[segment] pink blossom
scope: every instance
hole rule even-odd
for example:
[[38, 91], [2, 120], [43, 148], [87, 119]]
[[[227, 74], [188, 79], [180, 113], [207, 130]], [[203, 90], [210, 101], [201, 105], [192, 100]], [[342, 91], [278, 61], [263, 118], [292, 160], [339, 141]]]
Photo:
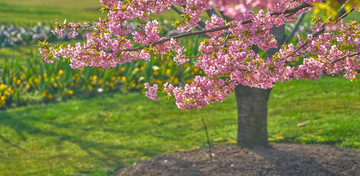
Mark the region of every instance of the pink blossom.
[[159, 85], [155, 84], [151, 87], [150, 87], [149, 83], [145, 83], [144, 86], [145, 84], [145, 89], [148, 89], [148, 91], [146, 91], [145, 95], [149, 98], [153, 100], [157, 100], [155, 101], [161, 100], [157, 97], [158, 89], [157, 91], [158, 87], [158, 86]]
[[[106, 18], [99, 18], [93, 30], [87, 34], [84, 42], [73, 45], [54, 47], [44, 44], [39, 50], [47, 63], [52, 63], [54, 59], [65, 58], [70, 58], [72, 68], [80, 69], [89, 66], [108, 68], [136, 60], [151, 60], [151, 56], [161, 56], [172, 57], [178, 66], [189, 61], [189, 57], [195, 57], [194, 65], [205, 72], [206, 76], [196, 76], [192, 83], [177, 87], [168, 83], [164, 84], [164, 89], [169, 96], [174, 96], [176, 105], [182, 109], [193, 109], [201, 108], [215, 102], [221, 102], [224, 98], [228, 97], [235, 87], [240, 84], [253, 87], [267, 89], [272, 88], [276, 82], [290, 81], [294, 78], [315, 80], [324, 75], [332, 75], [343, 73], [345, 77], [351, 80], [359, 78], [360, 62], [359, 56], [360, 48], [360, 25], [356, 22], [333, 24], [325, 28], [335, 30], [324, 30], [324, 23], [320, 21], [314, 22], [311, 27], [312, 33], [302, 37], [298, 34], [298, 43], [283, 44], [279, 46], [282, 41], [277, 41], [270, 31], [275, 26], [279, 26], [296, 21], [300, 14], [312, 10], [315, 2], [320, 4], [321, 0], [287, 0], [283, 1], [275, 0], [161, 0], [154, 1], [140, 0], [127, 1], [109, 0], [101, 0], [102, 4], [109, 8]], [[154, 13], [160, 14], [170, 9], [171, 5], [180, 6], [183, 12], [182, 17], [174, 26], [180, 34], [166, 38], [162, 36], [161, 27], [156, 20], [148, 21], [149, 15]], [[196, 34], [204, 34], [208, 37], [201, 38], [200, 42], [194, 45], [199, 52], [199, 56], [187, 55], [184, 48], [185, 44], [180, 42], [179, 38], [192, 36]], [[53, 32], [60, 35], [67, 29], [72, 37], [76, 37], [80, 29], [87, 28], [88, 24], [73, 23], [65, 21], [63, 24], [57, 23]], [[220, 14], [211, 16], [205, 23], [205, 27], [202, 32], [194, 33], [194, 29], [202, 19], [200, 14], [213, 8], [221, 12], [226, 16], [227, 20], [222, 19]], [[152, 86], [146, 83], [146, 96], [153, 100], [160, 100], [157, 96], [158, 88], [156, 84]], [[256, 46], [264, 52], [277, 47], [279, 51], [270, 58], [266, 58], [263, 54], [255, 52], [252, 46]], [[141, 26], [133, 30], [125, 25], [134, 20], [141, 21]], [[289, 15], [284, 13], [299, 6], [306, 2], [310, 7], [295, 11]], [[254, 13], [253, 8], [261, 9]]]

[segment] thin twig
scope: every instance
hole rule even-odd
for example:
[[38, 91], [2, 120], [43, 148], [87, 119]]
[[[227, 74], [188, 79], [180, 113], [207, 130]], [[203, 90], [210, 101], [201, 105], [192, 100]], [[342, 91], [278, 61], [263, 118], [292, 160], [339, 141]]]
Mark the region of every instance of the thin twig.
[[[201, 29], [205, 28], [206, 24], [202, 21], [199, 21], [197, 24], [199, 25], [195, 27], [199, 30], [203, 30]], [[173, 5], [171, 5], [171, 8], [180, 15], [185, 13], [183, 12]]]
[[[336, 20], [331, 23], [331, 24], [335, 24], [336, 23], [347, 16], [349, 14], [354, 10], [352, 9], [348, 12], [347, 12], [343, 10], [344, 7], [340, 9], [338, 13], [340, 13], [340, 15]], [[325, 25], [327, 24], [323, 24], [322, 27], [322, 29], [312, 35], [314, 39], [315, 38], [316, 38], [325, 32]], [[299, 51], [301, 49], [305, 47], [309, 42], [306, 42], [303, 44], [295, 50], [289, 55], [292, 55]], [[342, 14], [343, 13], [345, 14]]]
[[227, 42], [230, 38], [230, 36], [231, 32], [228, 32], [225, 39], [224, 43], [224, 47], [228, 47]]
[[210, 160], [212, 160], [212, 156], [211, 145], [209, 137], [207, 128], [206, 123], [204, 119], [205, 118], [202, 119], [204, 126], [204, 128], [206, 133], [208, 146], [209, 148], [209, 152]]
[[[317, 32], [312, 35], [314, 39], [315, 38], [316, 38], [320, 35], [325, 32], [325, 26], [323, 25], [321, 30]], [[308, 43], [309, 42], [306, 42], [303, 44], [295, 50], [292, 54], [294, 54], [300, 50], [301, 49], [305, 47]]]

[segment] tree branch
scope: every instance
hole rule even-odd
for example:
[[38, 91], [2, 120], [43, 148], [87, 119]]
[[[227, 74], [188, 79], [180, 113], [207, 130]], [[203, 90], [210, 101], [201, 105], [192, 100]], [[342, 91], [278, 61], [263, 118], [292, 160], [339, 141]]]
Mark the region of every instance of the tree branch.
[[[355, 9], [352, 9], [348, 12], [345, 11], [343, 6], [339, 11], [338, 14], [339, 12], [339, 17], [333, 22], [331, 23], [333, 24], [337, 23], [339, 21], [344, 18], [354, 10]], [[312, 38], [317, 38], [317, 37], [325, 32], [325, 24], [323, 24], [321, 30], [317, 32], [312, 35], [314, 37]], [[305, 43], [296, 49], [292, 54], [293, 54], [297, 52], [301, 49], [305, 47], [308, 43], [309, 42], [305, 42]]]
[[135, 51], [139, 50], [152, 46], [160, 44], [171, 40], [172, 39], [177, 39], [189, 36], [198, 35], [207, 33], [211, 32], [215, 32], [221, 30], [229, 29], [230, 27], [230, 25], [226, 25], [228, 26], [223, 26], [207, 30], [198, 31], [194, 32], [192, 32], [181, 34], [174, 36], [161, 40], [152, 43], [148, 45], [135, 48], [123, 50], [121, 51]]
[[347, 58], [348, 57], [352, 57], [358, 55], [360, 55], [360, 52], [356, 52], [358, 53], [353, 53], [342, 57], [331, 62], [333, 64], [338, 62], [342, 60]]
[[295, 25], [292, 31], [289, 36], [285, 39], [284, 43], [286, 43], [290, 42], [290, 41], [294, 36], [298, 30], [302, 21], [304, 18], [306, 14], [307, 13], [303, 13], [298, 20]]
[[[205, 30], [194, 32], [185, 33], [174, 36], [161, 40], [152, 43], [148, 45], [135, 48], [122, 50], [123, 51], [136, 51], [141, 50], [145, 48], [163, 43], [171, 40], [172, 39], [177, 39], [190, 36], [203, 34], [211, 32], [217, 32], [215, 31], [225, 30], [230, 28], [230, 25], [225, 25], [227, 26], [223, 26], [207, 30]], [[310, 7], [310, 5], [305, 3], [304, 3], [299, 6], [294, 8], [285, 10], [283, 13], [275, 12], [271, 13], [271, 16], [285, 14], [291, 14], [295, 13], [300, 10], [304, 8]], [[246, 24], [253, 23], [251, 22], [255, 19], [252, 18], [250, 19], [244, 20], [240, 23], [243, 24], [243, 25]]]
[[215, 15], [219, 16], [219, 14], [212, 8], [208, 10], [206, 10], [208, 16], [211, 18], [212, 15]]
[[275, 12], [271, 13], [271, 15], [275, 15], [288, 14], [293, 14], [300, 10], [311, 6], [312, 5], [310, 5], [306, 3], [302, 3], [301, 5], [291, 9], [288, 9], [281, 13], [282, 12]]

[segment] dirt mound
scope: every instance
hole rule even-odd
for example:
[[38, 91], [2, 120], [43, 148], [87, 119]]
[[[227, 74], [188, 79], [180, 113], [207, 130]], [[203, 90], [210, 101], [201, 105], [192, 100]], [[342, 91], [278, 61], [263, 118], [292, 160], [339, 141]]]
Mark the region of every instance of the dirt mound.
[[192, 151], [178, 152], [171, 153], [153, 158], [149, 160], [140, 162], [129, 167], [120, 170], [113, 176], [128, 175], [154, 175], [159, 176], [161, 175], [202, 176], [214, 175], [218, 176], [223, 175], [298, 175], [305, 176], [307, 175], [316, 176], [347, 175], [352, 176], [360, 175], [360, 153], [354, 150], [323, 145], [278, 144], [273, 144], [269, 147], [261, 147], [245, 148], [234, 146], [217, 146], [212, 148], [213, 158], [210, 160], [208, 148], [197, 149]]

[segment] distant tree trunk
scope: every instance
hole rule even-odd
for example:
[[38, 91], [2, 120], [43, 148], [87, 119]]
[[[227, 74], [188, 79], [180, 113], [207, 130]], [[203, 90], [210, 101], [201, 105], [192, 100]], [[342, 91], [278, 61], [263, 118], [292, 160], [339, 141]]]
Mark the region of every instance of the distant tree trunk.
[[[270, 93], [272, 89], [265, 89], [251, 88], [247, 86], [239, 85], [235, 88], [236, 99], [237, 97], [238, 121], [238, 127], [237, 146], [264, 146], [268, 145], [267, 126], [267, 106]], [[285, 30], [284, 25], [279, 27], [275, 27], [270, 31], [276, 38], [280, 47], [285, 37]], [[271, 49], [266, 53], [266, 57], [270, 57], [274, 54], [280, 49]]]

